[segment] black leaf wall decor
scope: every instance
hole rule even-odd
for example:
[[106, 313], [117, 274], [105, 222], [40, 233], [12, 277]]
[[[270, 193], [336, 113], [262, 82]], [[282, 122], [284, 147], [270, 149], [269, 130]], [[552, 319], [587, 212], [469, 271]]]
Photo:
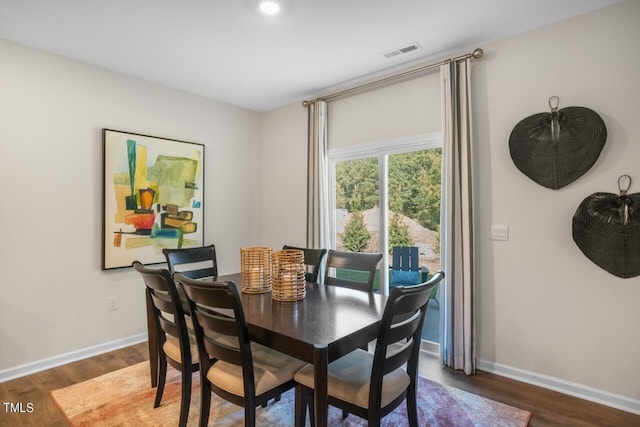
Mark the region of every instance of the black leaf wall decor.
[[549, 99], [550, 112], [534, 114], [520, 121], [513, 129], [509, 141], [509, 148], [512, 159], [517, 168], [528, 177], [537, 183], [547, 188], [556, 189], [566, 186], [586, 173], [597, 160], [606, 142], [607, 132], [604, 122], [596, 112], [588, 108], [575, 106], [558, 109], [559, 99], [556, 95]]
[[572, 227], [573, 238], [577, 245], [587, 258], [605, 270], [614, 275], [623, 278], [628, 278], [640, 275], [640, 193], [627, 194], [631, 184], [631, 177], [623, 175], [618, 179], [619, 195], [602, 192], [595, 193], [585, 198], [578, 208], [573, 218]]

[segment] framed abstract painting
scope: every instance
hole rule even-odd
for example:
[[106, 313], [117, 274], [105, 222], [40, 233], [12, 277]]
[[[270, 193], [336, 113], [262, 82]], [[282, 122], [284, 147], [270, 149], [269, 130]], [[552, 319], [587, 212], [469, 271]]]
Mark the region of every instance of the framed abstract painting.
[[102, 270], [131, 266], [134, 259], [147, 264], [166, 262], [161, 249], [203, 246], [204, 196], [204, 145], [195, 143], [107, 129], [103, 129], [103, 245]]

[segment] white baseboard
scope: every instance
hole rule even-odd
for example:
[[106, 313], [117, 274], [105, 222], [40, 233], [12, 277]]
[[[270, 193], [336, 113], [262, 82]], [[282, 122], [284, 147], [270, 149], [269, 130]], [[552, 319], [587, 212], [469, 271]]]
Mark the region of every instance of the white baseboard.
[[425, 354], [430, 357], [435, 358], [440, 358], [440, 345], [437, 343], [429, 341], [423, 340], [421, 343], [420, 349], [421, 353]]
[[494, 374], [510, 378], [519, 381], [559, 392], [586, 400], [601, 404], [625, 411], [640, 415], [640, 401], [587, 386], [557, 378], [512, 367], [484, 360], [478, 359], [476, 365], [477, 369]]
[[62, 365], [118, 349], [143, 342], [147, 340], [147, 332], [140, 334], [81, 349], [18, 366], [6, 369], [0, 371], [0, 383]]

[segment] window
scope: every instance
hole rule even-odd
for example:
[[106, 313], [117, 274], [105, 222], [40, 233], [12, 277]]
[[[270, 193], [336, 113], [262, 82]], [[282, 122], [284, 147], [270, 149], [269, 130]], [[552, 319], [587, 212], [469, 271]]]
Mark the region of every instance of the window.
[[[383, 258], [374, 288], [383, 293], [388, 294], [392, 247], [397, 246], [417, 246], [419, 250], [420, 265], [426, 267], [432, 273], [440, 269], [440, 252], [439, 237], [441, 181], [442, 136], [440, 132], [342, 149], [329, 150], [330, 171], [331, 209], [333, 213], [331, 224], [331, 246], [336, 249], [360, 252], [380, 252], [388, 255]], [[439, 320], [438, 303], [435, 299], [429, 308], [422, 337], [429, 341], [439, 341]]]

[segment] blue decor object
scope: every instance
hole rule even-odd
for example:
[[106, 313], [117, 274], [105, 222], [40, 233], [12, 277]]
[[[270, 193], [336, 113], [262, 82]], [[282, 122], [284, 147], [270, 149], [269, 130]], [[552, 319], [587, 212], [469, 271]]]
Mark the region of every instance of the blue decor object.
[[420, 271], [409, 271], [392, 269], [391, 274], [391, 280], [390, 284], [401, 285], [415, 285], [421, 283]]

